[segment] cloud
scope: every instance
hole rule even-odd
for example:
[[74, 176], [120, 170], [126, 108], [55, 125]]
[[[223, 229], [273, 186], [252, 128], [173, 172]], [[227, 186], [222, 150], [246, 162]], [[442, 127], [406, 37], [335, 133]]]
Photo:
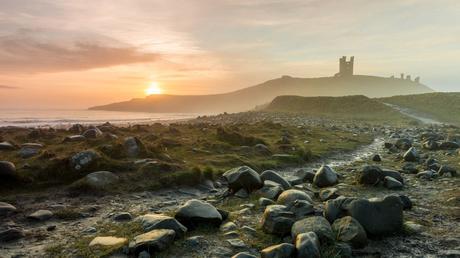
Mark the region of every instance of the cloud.
[[19, 89], [19, 87], [11, 86], [4, 85], [0, 85], [0, 90], [10, 90]]
[[93, 41], [76, 41], [68, 43], [50, 40], [42, 40], [21, 34], [11, 35], [0, 37], [0, 71], [7, 72], [29, 73], [52, 72], [57, 72], [83, 70], [138, 63], [145, 63], [157, 61], [161, 55], [156, 53], [145, 52], [136, 47], [124, 44], [110, 44]]

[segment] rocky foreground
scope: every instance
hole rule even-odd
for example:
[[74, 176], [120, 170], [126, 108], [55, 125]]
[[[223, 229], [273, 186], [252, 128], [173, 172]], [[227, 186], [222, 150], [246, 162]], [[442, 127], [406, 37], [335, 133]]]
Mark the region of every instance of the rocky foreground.
[[[55, 187], [38, 190], [31, 193], [14, 194], [10, 187], [0, 201], [0, 257], [241, 257], [460, 257], [460, 195], [458, 173], [460, 166], [460, 129], [447, 126], [409, 126], [401, 127], [358, 125], [352, 127], [323, 121], [306, 121], [296, 118], [290, 120], [295, 128], [322, 124], [323, 128], [336, 128], [327, 134], [347, 131], [351, 138], [343, 135], [334, 139], [335, 143], [367, 135], [376, 139], [373, 143], [354, 145], [355, 150], [336, 150], [301, 163], [267, 163], [263, 166], [240, 164], [192, 183], [132, 192], [119, 183], [130, 184], [122, 173], [99, 171], [88, 173], [68, 188]], [[320, 146], [310, 146], [319, 153], [332, 139], [320, 134], [298, 139], [292, 131], [276, 136], [276, 142], [247, 140], [265, 154], [247, 160], [279, 159], [279, 153], [274, 153], [275, 142], [285, 149], [287, 145], [298, 147], [294, 142], [305, 144], [316, 141]], [[88, 163], [105, 153], [97, 149], [75, 153], [67, 160], [73, 171], [85, 170]], [[18, 152], [22, 159], [44, 154], [31, 151], [42, 148], [34, 144], [24, 145], [19, 149], [5, 141], [0, 146], [3, 150]], [[38, 186], [22, 178], [18, 182], [9, 178], [17, 173], [15, 164], [9, 161], [0, 161], [0, 176], [18, 184]], [[145, 145], [145, 138], [125, 138], [125, 154], [138, 157], [140, 149], [135, 146]], [[85, 141], [87, 130], [82, 135], [68, 136], [65, 141]], [[158, 172], [151, 174], [141, 174], [140, 180], [146, 181], [158, 176]], [[160, 171], [180, 164], [173, 162], [174, 156]], [[196, 155], [213, 156], [200, 147]], [[218, 124], [227, 118], [212, 117], [213, 124]], [[282, 155], [295, 155], [287, 150]], [[274, 164], [272, 169], [267, 169], [266, 164]]]

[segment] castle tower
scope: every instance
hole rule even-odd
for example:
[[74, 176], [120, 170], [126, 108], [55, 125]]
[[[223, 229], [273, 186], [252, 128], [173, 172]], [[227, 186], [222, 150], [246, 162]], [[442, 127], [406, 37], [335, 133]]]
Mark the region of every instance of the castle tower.
[[339, 73], [336, 74], [336, 76], [342, 77], [346, 77], [353, 76], [354, 60], [354, 56], [351, 56], [349, 61], [348, 62], [346, 56], [343, 56], [343, 57], [339, 59]]

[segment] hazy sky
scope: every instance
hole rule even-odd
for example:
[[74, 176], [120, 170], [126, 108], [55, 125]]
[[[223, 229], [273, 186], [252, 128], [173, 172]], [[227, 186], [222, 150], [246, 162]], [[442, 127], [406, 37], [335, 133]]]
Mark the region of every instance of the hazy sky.
[[460, 0], [387, 0], [383, 1], [361, 0], [169, 0], [99, 0], [95, 1], [45, 0], [0, 0], [0, 108], [81, 108], [144, 96], [144, 90], [155, 80], [167, 94], [202, 94], [226, 92], [253, 85], [285, 74], [301, 77], [331, 76], [338, 71], [338, 56], [355, 55], [355, 73], [386, 76], [397, 75], [402, 72], [421, 77], [421, 81], [436, 90], [460, 91]]

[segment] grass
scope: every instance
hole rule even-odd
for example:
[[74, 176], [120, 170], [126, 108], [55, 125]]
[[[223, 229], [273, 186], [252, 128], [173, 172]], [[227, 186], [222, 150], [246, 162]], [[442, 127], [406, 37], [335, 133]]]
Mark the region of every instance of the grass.
[[460, 116], [452, 114], [460, 114], [460, 93], [456, 92], [448, 93], [443, 93], [439, 92], [437, 93], [432, 93], [412, 95], [396, 96], [386, 98], [382, 98], [378, 99], [379, 101], [411, 109], [415, 112], [418, 112], [423, 114], [428, 115], [435, 119], [445, 122], [454, 124], [458, 126], [460, 125]]
[[[83, 142], [62, 142], [65, 137], [74, 134], [61, 129], [51, 130], [43, 129], [38, 137], [30, 137], [31, 129], [14, 129], [0, 128], [3, 140], [15, 143], [19, 145], [26, 142], [38, 142], [45, 145], [40, 155], [26, 159], [20, 158], [17, 151], [2, 151], [2, 159], [15, 163], [19, 176], [13, 180], [1, 180], [0, 188], [3, 198], [10, 194], [37, 191], [56, 186], [70, 185], [90, 172], [105, 170], [116, 173], [121, 179], [118, 185], [110, 187], [109, 191], [133, 191], [145, 189], [151, 190], [174, 185], [189, 185], [198, 183], [205, 177], [217, 177], [227, 170], [242, 165], [248, 165], [259, 171], [302, 164], [306, 162], [333, 152], [352, 150], [363, 144], [371, 143], [372, 139], [371, 135], [363, 134], [356, 137], [350, 132], [335, 130], [319, 126], [306, 126], [300, 127], [287, 124], [277, 124], [268, 122], [251, 123], [225, 125], [203, 124], [174, 124], [170, 126], [158, 124], [146, 126], [136, 126], [125, 128], [113, 128], [110, 132], [117, 135], [119, 139], [108, 139], [104, 137], [96, 139], [89, 139]], [[95, 150], [101, 158], [80, 172], [73, 170], [69, 164], [72, 155], [84, 150]], [[129, 157], [123, 147], [123, 138], [136, 135], [143, 144], [141, 153], [136, 157]], [[288, 158], [275, 158], [255, 150], [253, 146], [262, 142], [274, 154], [289, 154]], [[147, 166], [133, 163], [137, 160], [146, 158], [156, 161], [155, 165]], [[289, 139], [289, 143], [279, 143], [284, 135]]]
[[320, 117], [331, 118], [341, 120], [348, 120], [350, 119], [362, 121], [385, 121], [393, 124], [402, 123], [412, 120], [397, 111], [373, 99], [359, 95], [355, 96], [333, 97], [311, 97], [289, 96], [281, 96], [274, 99], [264, 110], [275, 112], [300, 113], [316, 117]]

